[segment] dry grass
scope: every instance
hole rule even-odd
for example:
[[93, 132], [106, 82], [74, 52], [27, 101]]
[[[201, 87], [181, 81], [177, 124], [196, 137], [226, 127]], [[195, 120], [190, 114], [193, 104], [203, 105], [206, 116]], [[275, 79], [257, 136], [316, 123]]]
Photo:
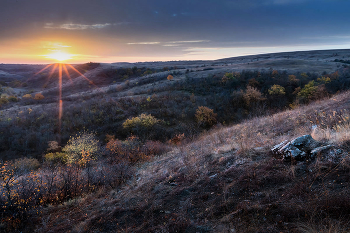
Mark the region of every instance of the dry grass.
[[342, 227], [342, 223], [338, 221], [330, 219], [320, 219], [317, 221], [310, 221], [312, 222], [298, 224], [298, 230], [302, 233], [344, 233], [349, 232], [343, 225]]
[[[347, 101], [350, 97], [350, 93], [344, 93], [333, 98], [295, 109], [276, 114], [272, 116], [252, 119], [231, 127], [215, 129], [201, 136], [195, 142], [177, 147], [172, 151], [139, 166], [137, 174], [121, 189], [98, 194], [93, 194], [69, 206], [54, 207], [43, 210], [44, 222], [37, 225], [38, 232], [51, 230], [53, 232], [206, 232], [229, 232], [232, 228], [237, 232], [346, 232], [350, 210], [350, 196], [348, 192], [350, 168], [350, 161], [345, 158], [340, 161], [322, 161], [302, 162], [292, 165], [272, 156], [270, 148], [281, 141], [290, 140], [298, 136], [311, 133], [315, 116], [321, 112], [330, 113], [349, 108]], [[343, 145], [346, 139], [335, 140], [347, 153], [349, 148]], [[320, 219], [329, 219], [319, 224], [313, 222], [316, 212]], [[313, 136], [318, 139], [333, 141], [331, 137], [315, 137], [319, 134], [314, 131]], [[339, 134], [345, 131], [345, 127], [340, 131], [334, 131]], [[325, 125], [334, 123], [330, 121], [324, 121]]]

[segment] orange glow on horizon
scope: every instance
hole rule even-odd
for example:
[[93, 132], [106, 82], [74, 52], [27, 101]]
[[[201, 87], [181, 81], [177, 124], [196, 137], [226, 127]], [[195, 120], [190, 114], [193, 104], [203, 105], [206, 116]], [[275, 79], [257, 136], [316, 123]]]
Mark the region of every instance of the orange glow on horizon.
[[60, 62], [67, 60], [72, 59], [72, 55], [65, 52], [59, 51], [56, 52], [48, 55], [45, 57], [47, 58], [56, 60]]

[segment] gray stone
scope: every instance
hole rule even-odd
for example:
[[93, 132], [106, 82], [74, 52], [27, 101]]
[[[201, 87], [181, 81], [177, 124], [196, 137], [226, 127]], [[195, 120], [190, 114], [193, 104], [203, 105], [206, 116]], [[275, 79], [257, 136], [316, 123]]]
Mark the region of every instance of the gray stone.
[[303, 136], [296, 138], [289, 142], [285, 141], [275, 146], [271, 149], [273, 153], [280, 155], [281, 155], [284, 160], [291, 161], [289, 160], [303, 161], [308, 159], [312, 159], [315, 155], [310, 153], [316, 148], [320, 147], [322, 144], [311, 137], [311, 135], [303, 135]]
[[328, 150], [333, 148], [333, 145], [328, 145], [324, 146], [318, 147], [314, 149], [310, 152], [310, 156], [313, 160], [315, 158], [320, 154], [322, 153], [320, 152], [326, 152]]

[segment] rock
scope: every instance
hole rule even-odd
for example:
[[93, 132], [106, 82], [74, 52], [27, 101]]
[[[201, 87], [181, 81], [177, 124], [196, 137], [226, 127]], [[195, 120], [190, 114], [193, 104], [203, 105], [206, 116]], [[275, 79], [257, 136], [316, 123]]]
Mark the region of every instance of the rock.
[[273, 153], [278, 154], [278, 151], [289, 141], [286, 140], [282, 142], [281, 143], [274, 146], [271, 150]]
[[[284, 160], [288, 161], [292, 160], [299, 161], [304, 161], [308, 159], [311, 159], [315, 157], [315, 154], [311, 154], [311, 153], [315, 148], [319, 148], [322, 144], [311, 137], [311, 135], [304, 135], [302, 136], [297, 138], [289, 142], [285, 141], [275, 146], [271, 149], [272, 152], [276, 154], [281, 155]], [[314, 152], [317, 153], [319, 152]]]
[[328, 150], [333, 148], [333, 145], [328, 145], [324, 146], [318, 147], [314, 149], [310, 152], [310, 157], [313, 159], [317, 157], [321, 152], [326, 152]]

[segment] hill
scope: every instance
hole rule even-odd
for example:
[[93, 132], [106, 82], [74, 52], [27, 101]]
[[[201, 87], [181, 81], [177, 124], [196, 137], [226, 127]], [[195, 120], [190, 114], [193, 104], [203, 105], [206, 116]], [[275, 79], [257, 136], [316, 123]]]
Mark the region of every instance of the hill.
[[[124, 186], [115, 190], [101, 189], [98, 193], [75, 199], [60, 206], [45, 208], [39, 218], [37, 231], [71, 232], [215, 232], [348, 232], [349, 228], [348, 222], [350, 202], [348, 174], [350, 170], [349, 149], [349, 134], [343, 134], [349, 127], [348, 114], [350, 93], [347, 92], [313, 104], [266, 117], [254, 118], [243, 123], [210, 131], [192, 143], [175, 148], [171, 151], [139, 166], [134, 177]], [[273, 155], [270, 149], [275, 145], [285, 140], [289, 140], [305, 134], [312, 134], [314, 138], [336, 145], [343, 152], [335, 157], [324, 159], [320, 156], [315, 160], [292, 163], [283, 161], [280, 157]], [[331, 132], [332, 136], [326, 136], [320, 131], [312, 131], [312, 127], [318, 120], [323, 130], [334, 128]]]
[[[349, 184], [348, 134], [349, 124], [350, 50], [328, 50], [256, 55], [210, 61], [183, 61], [103, 64], [92, 63], [63, 66], [62, 99], [63, 112], [60, 116], [59, 74], [58, 65], [0, 65], [0, 185], [1, 230], [7, 232], [237, 232], [311, 232], [348, 231], [348, 223], [350, 200], [347, 188]], [[313, 144], [327, 146], [311, 157], [313, 147], [305, 149], [306, 159], [287, 160], [288, 152], [273, 153], [271, 149], [276, 145], [309, 134], [318, 141]]]
[[[251, 117], [269, 114], [331, 95], [348, 89], [350, 85], [350, 73], [346, 61], [350, 50], [331, 50], [287, 53], [249, 56], [212, 61], [188, 61], [123, 64], [108, 64], [90, 63], [79, 65], [66, 65], [67, 73], [63, 69], [63, 84], [62, 88], [63, 112], [61, 136], [58, 127], [58, 69], [51, 71], [55, 64], [41, 72], [45, 67], [41, 65], [18, 65], [18, 72], [15, 65], [0, 65], [2, 83], [0, 104], [1, 112], [0, 117], [2, 128], [11, 134], [0, 134], [0, 157], [6, 159], [24, 156], [39, 157], [46, 151], [48, 141], [61, 141], [64, 145], [71, 136], [85, 129], [97, 132], [99, 139], [104, 141], [107, 134], [114, 135], [121, 139], [126, 139], [133, 132], [124, 128], [123, 124], [127, 119], [145, 114], [150, 114], [160, 121], [150, 130], [149, 140], [167, 141], [181, 134], [190, 139], [211, 127], [212, 123], [198, 122], [195, 115], [200, 106], [204, 106], [212, 110], [216, 115], [216, 122], [225, 125], [236, 123]], [[172, 79], [166, 80], [170, 74]]]

